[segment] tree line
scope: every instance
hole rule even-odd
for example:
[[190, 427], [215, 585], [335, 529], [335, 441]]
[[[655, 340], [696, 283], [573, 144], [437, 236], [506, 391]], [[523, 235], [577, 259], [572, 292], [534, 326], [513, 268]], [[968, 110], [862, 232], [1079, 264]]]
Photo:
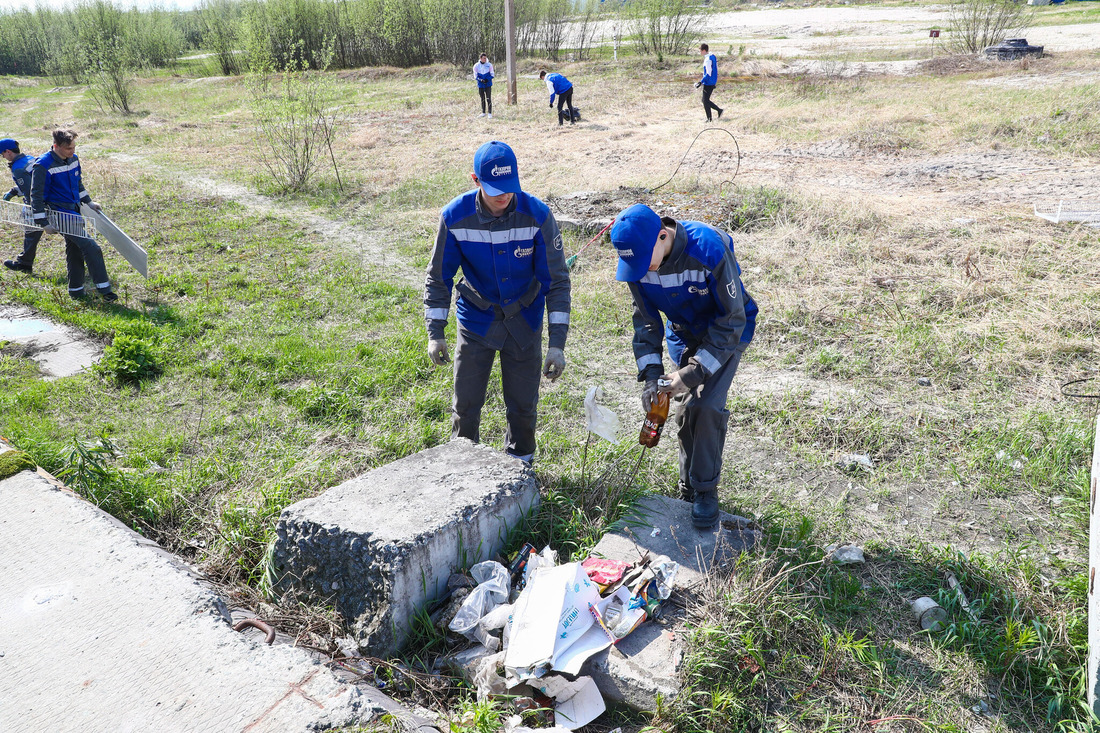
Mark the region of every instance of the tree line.
[[[324, 63], [336, 68], [388, 65], [402, 67], [448, 62], [461, 66], [471, 65], [483, 51], [496, 61], [504, 57], [504, 0], [206, 0], [194, 11], [124, 8], [107, 0], [81, 0], [74, 6], [61, 10], [42, 7], [0, 12], [0, 74], [51, 76], [61, 83], [90, 83], [96, 75], [170, 67], [187, 51], [208, 51], [222, 74], [235, 75], [256, 66], [283, 68], [297, 61], [319, 69]], [[697, 38], [703, 10], [692, 0], [515, 0], [518, 56], [558, 60], [566, 53], [579, 60], [588, 57], [596, 46], [627, 43], [643, 54], [684, 53]]]

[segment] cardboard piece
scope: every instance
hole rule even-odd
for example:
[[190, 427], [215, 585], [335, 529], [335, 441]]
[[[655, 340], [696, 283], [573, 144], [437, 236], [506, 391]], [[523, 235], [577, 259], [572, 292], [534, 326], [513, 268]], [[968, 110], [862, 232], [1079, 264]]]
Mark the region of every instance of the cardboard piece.
[[531, 683], [534, 687], [555, 701], [555, 724], [572, 731], [591, 722], [606, 710], [606, 705], [594, 680], [590, 677], [581, 677], [573, 681], [557, 675], [550, 675], [535, 683]]
[[96, 212], [86, 205], [81, 205], [81, 211], [84, 216], [94, 221], [98, 234], [104, 238], [144, 277], [148, 278], [148, 256], [145, 250], [141, 247], [124, 232], [102, 211]]

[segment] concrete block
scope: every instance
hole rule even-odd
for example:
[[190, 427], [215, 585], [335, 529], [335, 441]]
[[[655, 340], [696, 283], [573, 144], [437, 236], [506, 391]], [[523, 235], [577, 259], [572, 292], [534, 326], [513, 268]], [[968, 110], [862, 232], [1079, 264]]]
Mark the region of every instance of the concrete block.
[[455, 570], [489, 558], [501, 550], [509, 534], [537, 504], [539, 496], [533, 471], [519, 460], [488, 447], [458, 439], [373, 470], [284, 510], [278, 522], [273, 550], [274, 587], [281, 592], [294, 590], [335, 605], [348, 621], [361, 647], [374, 655], [388, 655], [398, 650], [406, 638], [416, 611], [444, 593], [448, 576]]
[[[750, 520], [723, 512], [717, 529], [701, 532], [691, 525], [691, 503], [662, 496], [652, 496], [641, 501], [621, 523], [619, 529], [605, 535], [592, 551], [593, 555], [636, 563], [647, 551], [651, 556], [666, 555], [681, 565], [675, 583], [677, 589], [689, 588], [702, 580], [708, 571], [734, 561], [739, 553], [752, 549], [759, 538], [756, 531], [749, 529]], [[681, 614], [669, 613], [665, 625], [647, 621], [616, 645], [591, 657], [580, 672], [592, 676], [606, 699], [625, 704], [637, 709], [654, 710], [658, 693], [668, 701], [677, 695], [680, 687], [679, 672], [683, 662], [686, 630]]]

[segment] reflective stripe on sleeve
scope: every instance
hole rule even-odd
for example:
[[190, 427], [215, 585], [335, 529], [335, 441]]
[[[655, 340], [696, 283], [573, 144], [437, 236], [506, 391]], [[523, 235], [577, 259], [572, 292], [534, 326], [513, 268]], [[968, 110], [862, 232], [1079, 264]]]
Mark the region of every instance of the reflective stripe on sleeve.
[[695, 355], [695, 357], [698, 361], [710, 374], [714, 374], [721, 368], [721, 364], [714, 356], [704, 349], [700, 349]]
[[558, 312], [552, 311], [548, 313], [549, 324], [569, 324], [570, 318], [570, 314], [567, 312]]
[[637, 360], [637, 367], [639, 371], [650, 365], [656, 365], [660, 366], [662, 363], [661, 355], [657, 354], [649, 354], [642, 357]]
[[449, 309], [445, 308], [425, 308], [425, 315], [428, 320], [440, 320], [445, 321], [448, 319]]

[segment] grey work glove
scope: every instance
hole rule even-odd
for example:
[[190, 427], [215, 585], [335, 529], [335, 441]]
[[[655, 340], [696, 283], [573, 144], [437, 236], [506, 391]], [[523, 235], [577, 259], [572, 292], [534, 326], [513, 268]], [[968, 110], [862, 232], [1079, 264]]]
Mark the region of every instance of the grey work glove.
[[648, 413], [659, 392], [657, 379], [651, 379], [646, 381], [641, 397], [642, 401], [643, 410]]
[[565, 366], [565, 358], [563, 349], [555, 347], [550, 347], [547, 351], [543, 368], [543, 375], [554, 382], [563, 373]]
[[95, 202], [89, 202], [88, 207], [97, 213], [102, 210], [101, 205]]
[[46, 224], [43, 229], [45, 234], [58, 234], [59, 230], [50, 224]]
[[676, 397], [687, 393], [691, 390], [684, 382], [679, 370], [661, 377], [661, 382], [659, 385], [659, 392], [668, 393], [672, 397]]
[[14, 197], [13, 193], [9, 191], [9, 192], [5, 193], [3, 197], [4, 202], [5, 201], [9, 201]]
[[429, 340], [428, 349], [428, 355], [433, 364], [437, 366], [441, 366], [450, 362], [450, 358], [446, 340], [441, 339], [437, 340]]

